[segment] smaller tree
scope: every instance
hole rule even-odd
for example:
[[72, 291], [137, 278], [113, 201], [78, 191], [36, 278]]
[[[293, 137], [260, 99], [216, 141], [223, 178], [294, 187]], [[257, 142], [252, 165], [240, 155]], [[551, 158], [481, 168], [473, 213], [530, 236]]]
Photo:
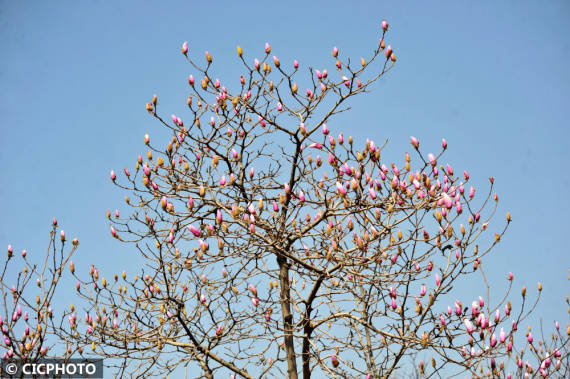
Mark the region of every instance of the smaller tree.
[[[2, 300], [3, 310], [0, 320], [3, 335], [0, 345], [3, 351], [0, 351], [3, 360], [9, 360], [18, 359], [26, 363], [35, 363], [44, 358], [55, 358], [66, 359], [76, 352], [82, 352], [82, 347], [75, 344], [66, 344], [58, 336], [62, 326], [57, 317], [53, 305], [57, 293], [62, 294], [58, 288], [64, 270], [67, 266], [74, 272], [74, 264], [71, 259], [79, 244], [78, 238], [74, 238], [69, 246], [64, 229], [58, 232], [58, 223], [54, 217], [46, 255], [38, 255], [22, 249], [20, 258], [15, 254], [12, 246], [8, 245], [7, 256], [0, 277], [0, 295]], [[74, 317], [70, 322], [76, 322]]]

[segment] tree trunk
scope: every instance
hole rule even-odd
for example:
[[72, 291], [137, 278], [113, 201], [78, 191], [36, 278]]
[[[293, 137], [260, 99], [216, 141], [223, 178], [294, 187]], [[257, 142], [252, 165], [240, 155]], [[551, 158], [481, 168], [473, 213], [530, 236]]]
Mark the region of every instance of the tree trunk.
[[293, 316], [291, 312], [290, 294], [289, 275], [289, 265], [285, 258], [278, 257], [277, 262], [280, 269], [279, 274], [281, 295], [281, 307], [284, 326], [285, 342], [284, 340], [288, 367], [288, 374], [289, 378], [297, 379], [298, 377], [297, 371], [296, 356], [294, 348], [293, 325]]
[[307, 319], [307, 323], [304, 328], [305, 336], [303, 340], [302, 353], [302, 361], [303, 375], [303, 379], [310, 379], [311, 375], [310, 364], [310, 343], [309, 343], [312, 331], [311, 327]]

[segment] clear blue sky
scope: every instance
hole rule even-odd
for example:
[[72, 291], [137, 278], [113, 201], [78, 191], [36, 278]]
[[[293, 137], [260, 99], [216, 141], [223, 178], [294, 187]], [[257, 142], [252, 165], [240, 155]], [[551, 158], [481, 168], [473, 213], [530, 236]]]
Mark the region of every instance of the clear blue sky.
[[389, 41], [398, 55], [397, 67], [377, 84], [372, 94], [353, 102], [353, 111], [336, 120], [335, 130], [350, 128], [356, 140], [390, 138], [386, 155], [400, 161], [403, 153], [410, 150], [409, 135], [417, 136], [426, 150], [437, 151], [444, 136], [449, 144], [447, 159], [457, 170], [468, 169], [479, 189], [487, 185], [489, 175], [496, 177], [496, 188], [501, 200], [497, 219], [502, 222], [508, 209], [514, 221], [503, 242], [485, 262], [491, 281], [504, 285], [505, 272], [515, 272], [517, 291], [525, 283], [534, 296], [537, 281], [543, 281], [545, 290], [538, 312], [548, 322], [556, 317], [565, 324], [568, 319], [562, 296], [568, 294], [570, 187], [569, 175], [570, 63], [570, 4], [566, 1], [477, 1], [416, 2], [413, 7], [387, 1], [349, 2], [327, 1], [248, 2], [132, 1], [5, 1], [0, 1], [0, 164], [2, 168], [0, 192], [0, 246], [14, 245], [17, 251], [26, 248], [30, 254], [44, 254], [52, 216], [56, 216], [70, 237], [78, 237], [81, 243], [76, 263], [85, 270], [94, 262], [105, 272], [131, 266], [136, 252], [111, 238], [105, 212], [121, 206], [124, 194], [109, 183], [109, 170], [133, 167], [138, 153], [146, 151], [141, 139], [146, 132], [158, 137], [164, 130], [144, 111], [144, 105], [156, 92], [166, 115], [184, 110], [187, 88], [188, 67], [179, 51], [182, 41], [189, 40], [191, 54], [202, 56], [205, 49], [213, 53], [216, 71], [221, 78], [238, 78], [240, 66], [234, 50], [239, 43], [250, 56], [260, 55], [267, 40], [284, 63], [298, 58], [302, 65], [331, 66], [330, 51], [333, 45], [356, 59], [369, 52], [377, 42], [380, 21], [385, 17], [390, 23]]

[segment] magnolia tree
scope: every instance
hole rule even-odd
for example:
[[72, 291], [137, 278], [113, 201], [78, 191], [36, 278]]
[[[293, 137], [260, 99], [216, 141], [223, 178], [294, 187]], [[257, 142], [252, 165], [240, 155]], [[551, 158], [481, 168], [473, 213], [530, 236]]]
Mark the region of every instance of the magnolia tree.
[[[511, 307], [512, 274], [508, 273], [508, 291], [502, 299], [491, 298], [481, 262], [500, 241], [512, 219], [508, 213], [502, 222], [491, 222], [498, 200], [491, 177], [488, 192], [476, 191], [467, 172], [459, 173], [443, 161], [448, 142], [443, 140], [440, 152], [424, 154], [417, 139], [411, 136], [411, 148], [398, 165], [382, 161], [383, 146], [369, 140], [360, 143], [338, 129], [334, 117], [347, 110], [350, 97], [369, 92], [372, 85], [395, 65], [396, 57], [391, 46], [385, 43], [388, 25], [384, 20], [378, 45], [369, 56], [354, 63], [334, 48], [329, 68], [303, 70], [299, 62], [282, 63], [267, 44], [259, 59], [247, 57], [239, 45], [236, 52], [244, 67], [243, 75], [227, 83], [215, 77], [212, 54], [194, 58], [185, 42], [181, 48], [191, 70], [187, 108], [170, 117], [162, 116], [156, 94], [146, 106], [148, 113], [171, 132], [171, 140], [155, 144], [148, 135], [143, 136], [149, 152], [138, 156], [135, 168], [111, 176], [111, 181], [128, 193], [124, 200], [133, 210], [127, 215], [108, 212], [112, 236], [137, 248], [145, 265], [106, 277], [93, 266], [75, 274], [81, 311], [71, 306], [62, 313], [67, 322], [54, 327], [61, 344], [74, 348], [68, 352], [107, 358], [106, 364], [114, 366], [118, 374], [150, 375], [184, 371], [194, 377], [344, 377], [380, 378], [412, 372], [427, 377], [466, 373], [475, 376], [568, 376], [568, 326], [560, 332], [558, 323], [548, 337], [539, 330], [518, 331], [518, 327], [537, 304], [527, 300], [525, 287]], [[457, 282], [473, 273], [482, 273], [481, 297], [457, 299], [452, 291]]]
[[57, 298], [56, 291], [65, 268], [69, 265], [72, 273], [75, 269], [71, 258], [79, 244], [78, 238], [74, 238], [68, 247], [65, 231], [57, 232], [58, 223], [54, 217], [47, 250], [38, 262], [34, 255], [28, 256], [27, 250], [21, 250], [21, 259], [24, 265], [20, 264], [12, 246], [8, 246], [7, 257], [0, 275], [0, 294], [3, 310], [0, 314], [0, 325], [2, 329], [1, 353], [3, 361], [17, 359], [31, 363], [49, 357], [67, 358], [77, 349], [69, 345], [63, 348], [57, 344], [66, 344], [58, 336], [58, 331], [61, 327], [54, 315], [53, 304]]

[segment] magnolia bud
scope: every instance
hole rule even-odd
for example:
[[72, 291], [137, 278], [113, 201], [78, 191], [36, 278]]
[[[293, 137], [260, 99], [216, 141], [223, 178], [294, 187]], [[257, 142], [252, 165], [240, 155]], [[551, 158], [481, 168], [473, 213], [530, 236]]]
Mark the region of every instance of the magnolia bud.
[[334, 47], [332, 51], [332, 56], [336, 58], [338, 56], [338, 52], [339, 52], [337, 47]]
[[418, 149], [419, 147], [419, 142], [417, 138], [413, 136], [410, 137], [411, 143], [414, 147], [414, 148]]

